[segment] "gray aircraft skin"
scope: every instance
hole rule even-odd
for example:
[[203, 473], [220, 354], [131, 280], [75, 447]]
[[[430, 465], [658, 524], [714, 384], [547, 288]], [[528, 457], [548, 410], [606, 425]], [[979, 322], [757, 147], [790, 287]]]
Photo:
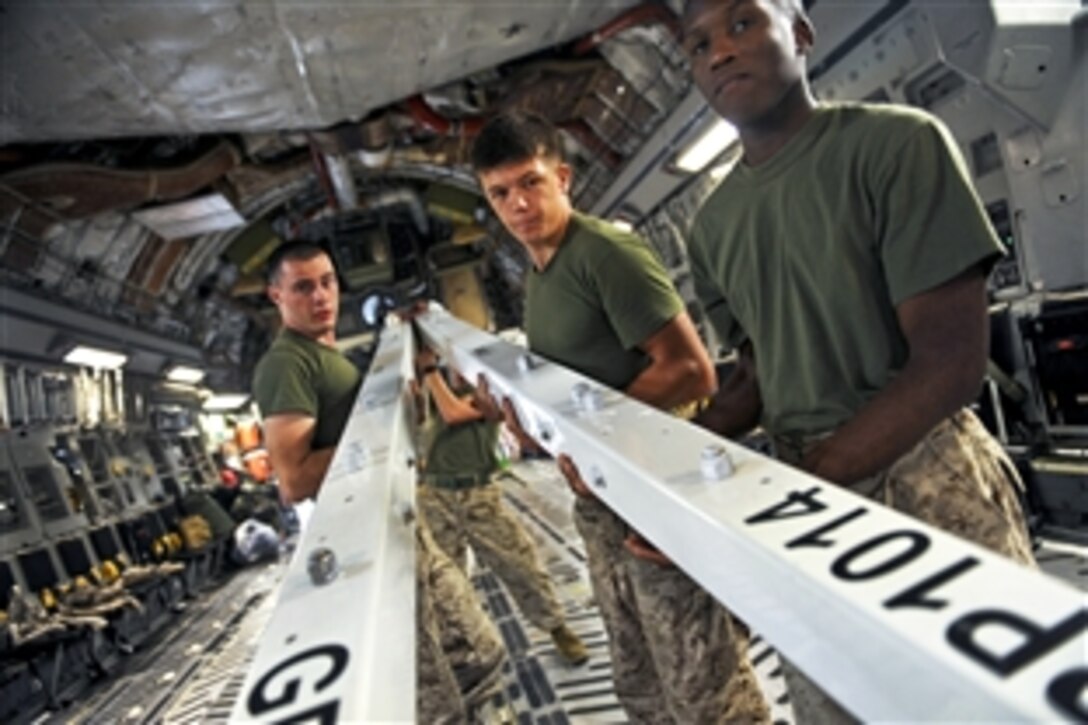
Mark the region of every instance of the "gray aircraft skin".
[[[216, 486], [224, 416], [250, 416], [249, 385], [255, 363], [277, 332], [277, 313], [265, 294], [263, 266], [276, 246], [293, 238], [327, 242], [342, 275], [339, 343], [362, 368], [370, 363], [383, 311], [423, 298], [436, 298], [461, 319], [491, 331], [518, 329], [527, 257], [490, 210], [466, 161], [472, 140], [488, 117], [511, 107], [544, 115], [559, 127], [573, 171], [574, 207], [637, 230], [654, 250], [687, 302], [715, 362], [727, 367], [732, 357], [696, 308], [685, 238], [697, 208], [741, 154], [736, 141], [716, 144], [694, 161], [691, 151], [722, 129], [693, 83], [678, 39], [680, 0], [661, 2], [299, 2], [236, 0], [144, 4], [15, 0], [0, 7], [0, 376], [0, 587], [5, 611], [13, 605], [10, 590], [56, 589], [99, 568], [143, 535], [147, 561], [171, 559], [182, 515], [162, 512], [163, 501]], [[819, 100], [909, 104], [932, 112], [950, 128], [995, 230], [1009, 252], [989, 278], [992, 359], [977, 409], [1028, 480], [1027, 505], [1036, 534], [1081, 545], [1088, 541], [1088, 223], [1088, 11], [1081, 1], [812, 0], [805, 5], [818, 34], [808, 71]], [[87, 651], [86, 662], [44, 654], [9, 676], [8, 694], [26, 691], [24, 705], [0, 716], [29, 721], [101, 690], [101, 673], [134, 670], [125, 653], [169, 625], [188, 596], [208, 618], [190, 636], [213, 638], [210, 621], [230, 615], [251, 639], [260, 629], [202, 590], [220, 562], [210, 553], [153, 589], [141, 617], [126, 614], [122, 647]], [[64, 362], [77, 345], [124, 355], [121, 367]], [[133, 719], [153, 719], [199, 697], [179, 686]], [[107, 720], [124, 709], [68, 710], [76, 719]], [[196, 383], [166, 380], [176, 365], [203, 371]], [[214, 412], [205, 407], [212, 395], [242, 395]]]

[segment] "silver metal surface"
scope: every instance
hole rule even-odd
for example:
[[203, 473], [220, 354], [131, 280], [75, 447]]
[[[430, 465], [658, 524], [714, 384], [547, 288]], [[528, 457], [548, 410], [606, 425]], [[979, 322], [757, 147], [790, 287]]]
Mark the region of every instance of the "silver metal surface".
[[322, 128], [345, 120], [358, 120], [374, 109], [593, 30], [636, 2], [568, 0], [510, 4], [482, 0], [448, 3], [350, 0], [338, 3], [238, 0], [139, 4], [106, 2], [68, 3], [49, 1], [8, 3], [5, 8], [0, 78], [5, 91], [0, 143], [143, 135]]
[[[277, 602], [233, 712], [232, 721], [280, 721], [323, 713], [323, 717], [348, 721], [412, 721], [415, 710], [415, 600], [415, 527], [405, 525], [405, 506], [414, 506], [415, 469], [403, 464], [412, 445], [404, 393], [412, 368], [412, 331], [391, 319], [382, 334], [380, 344], [323, 483], [315, 506], [279, 592]], [[326, 553], [335, 551], [336, 577], [330, 580], [331, 563]], [[310, 552], [318, 552], [316, 568]], [[290, 687], [301, 679], [306, 685]]]

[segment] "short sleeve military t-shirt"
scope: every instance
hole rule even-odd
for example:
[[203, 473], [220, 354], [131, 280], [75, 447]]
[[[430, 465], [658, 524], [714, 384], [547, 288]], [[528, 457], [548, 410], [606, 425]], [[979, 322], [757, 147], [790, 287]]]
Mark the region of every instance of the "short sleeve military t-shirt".
[[301, 413], [316, 418], [316, 427], [311, 446], [314, 450], [335, 446], [339, 440], [354, 403], [361, 379], [358, 369], [339, 351], [289, 329], [283, 329], [258, 364], [253, 377], [252, 392], [263, 416], [267, 417], [282, 413]]
[[526, 284], [525, 329], [530, 349], [613, 388], [622, 389], [629, 385], [651, 361], [638, 347], [685, 308], [666, 273], [647, 244], [636, 235], [624, 232], [607, 222], [575, 212], [572, 217], [565, 237], [544, 271], [531, 269]]
[[496, 453], [499, 431], [499, 423], [482, 420], [475, 421], [454, 425], [447, 425], [440, 420], [435, 423], [437, 427], [428, 453], [426, 473], [430, 475], [453, 476], [491, 473], [499, 467]]
[[696, 292], [718, 334], [733, 346], [751, 340], [763, 402], [763, 424], [772, 434], [824, 432], [841, 425], [890, 382], [907, 361], [908, 349], [896, 316], [896, 306], [913, 296], [936, 287], [978, 264], [987, 270], [1003, 251], [987, 222], [955, 144], [944, 126], [927, 113], [905, 107], [840, 104], [820, 106], [798, 135], [766, 163], [754, 168], [739, 163], [705, 202], [692, 227], [689, 249]]

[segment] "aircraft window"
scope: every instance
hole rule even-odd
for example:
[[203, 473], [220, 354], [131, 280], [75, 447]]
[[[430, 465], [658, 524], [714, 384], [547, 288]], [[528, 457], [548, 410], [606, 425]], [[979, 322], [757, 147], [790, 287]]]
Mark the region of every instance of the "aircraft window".
[[56, 480], [48, 466], [28, 466], [24, 471], [31, 499], [43, 521], [53, 521], [61, 519], [69, 515], [69, 511], [64, 501]]
[[0, 532], [9, 533], [21, 528], [24, 524], [24, 518], [20, 507], [20, 503], [15, 491], [13, 477], [6, 471], [0, 471]]

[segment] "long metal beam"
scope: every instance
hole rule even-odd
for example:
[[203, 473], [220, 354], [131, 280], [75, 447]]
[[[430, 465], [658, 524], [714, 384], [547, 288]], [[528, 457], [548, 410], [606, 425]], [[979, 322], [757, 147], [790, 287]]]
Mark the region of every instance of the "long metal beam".
[[463, 323], [435, 305], [417, 321], [425, 339], [470, 380], [483, 373], [498, 394], [511, 397], [527, 430], [553, 454], [569, 453], [600, 498], [850, 710], [865, 721], [987, 721], [1088, 719], [1083, 697], [1088, 688], [1088, 612], [1085, 595], [1059, 581], [680, 421]]
[[278, 593], [278, 600], [232, 715], [232, 721], [290, 722], [305, 721], [411, 722], [415, 715], [415, 540], [412, 526], [416, 477], [406, 383], [412, 373], [412, 330], [390, 318], [310, 517]]

